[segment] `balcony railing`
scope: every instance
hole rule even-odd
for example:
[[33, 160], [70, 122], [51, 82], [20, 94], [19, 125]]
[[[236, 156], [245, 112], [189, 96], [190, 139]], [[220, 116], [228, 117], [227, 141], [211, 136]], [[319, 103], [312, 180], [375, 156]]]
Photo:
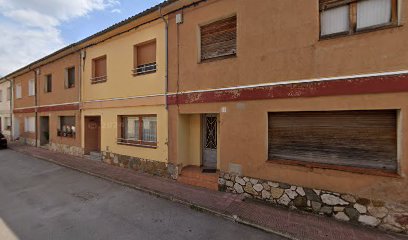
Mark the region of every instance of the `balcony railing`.
[[151, 63], [137, 66], [136, 68], [131, 71], [133, 71], [133, 75], [140, 75], [145, 74], [152, 73], [157, 71], [157, 64], [154, 62], [155, 63]]
[[104, 76], [95, 77], [91, 78], [91, 84], [95, 84], [102, 83], [107, 81], [107, 77], [106, 75]]

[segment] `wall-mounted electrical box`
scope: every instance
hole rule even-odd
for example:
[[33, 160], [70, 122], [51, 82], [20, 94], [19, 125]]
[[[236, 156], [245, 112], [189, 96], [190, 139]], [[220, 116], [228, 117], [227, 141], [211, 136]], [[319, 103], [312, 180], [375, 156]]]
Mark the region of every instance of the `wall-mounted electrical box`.
[[183, 23], [183, 17], [182, 13], [180, 13], [176, 15], [176, 24], [180, 24]]

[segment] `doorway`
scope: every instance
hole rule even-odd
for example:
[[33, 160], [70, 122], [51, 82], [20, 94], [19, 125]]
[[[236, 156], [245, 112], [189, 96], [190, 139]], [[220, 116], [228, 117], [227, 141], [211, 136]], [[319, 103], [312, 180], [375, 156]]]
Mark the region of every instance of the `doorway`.
[[41, 116], [40, 119], [40, 146], [44, 146], [48, 144], [49, 144], [50, 136], [50, 131], [49, 122], [50, 124], [49, 117], [47, 116]]
[[217, 141], [218, 123], [218, 119], [216, 114], [203, 114], [202, 119], [202, 135], [203, 139], [202, 143], [202, 161], [203, 169], [213, 170], [217, 169]]
[[92, 152], [100, 152], [101, 150], [101, 117], [99, 116], [86, 116], [85, 119], [85, 154], [89, 154]]

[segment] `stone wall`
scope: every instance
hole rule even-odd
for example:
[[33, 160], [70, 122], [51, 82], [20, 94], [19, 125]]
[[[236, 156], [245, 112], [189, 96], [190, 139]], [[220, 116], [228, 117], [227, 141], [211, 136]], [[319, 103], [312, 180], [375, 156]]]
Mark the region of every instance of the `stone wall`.
[[49, 145], [49, 150], [66, 154], [77, 156], [83, 156], [83, 149], [80, 147], [73, 146], [69, 145], [53, 143], [51, 142]]
[[123, 155], [118, 154], [110, 152], [102, 152], [102, 158], [104, 162], [115, 166], [132, 169], [139, 172], [142, 172], [157, 176], [176, 179], [178, 175], [178, 167], [168, 163], [134, 157]]
[[408, 206], [367, 199], [352, 195], [332, 192], [319, 189], [313, 189], [281, 183], [239, 176], [227, 173], [221, 173], [219, 179], [219, 190], [244, 195], [245, 197], [259, 199], [274, 204], [300, 210], [333, 217], [339, 220], [344, 221], [358, 223], [390, 231], [408, 234]]
[[36, 146], [36, 141], [35, 139], [27, 138], [20, 137], [18, 141], [23, 144], [29, 145], [32, 146]]

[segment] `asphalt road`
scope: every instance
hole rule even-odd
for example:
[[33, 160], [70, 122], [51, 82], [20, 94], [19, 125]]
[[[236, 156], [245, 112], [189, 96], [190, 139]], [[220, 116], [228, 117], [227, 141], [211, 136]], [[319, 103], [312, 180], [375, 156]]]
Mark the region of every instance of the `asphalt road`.
[[145, 193], [65, 168], [9, 150], [0, 150], [0, 240], [19, 239], [23, 240], [70, 239], [111, 239], [115, 240], [128, 239], [146, 240], [153, 239], [179, 240], [184, 239], [231, 239], [238, 240], [265, 239], [272, 240], [284, 238], [242, 225], [205, 213], [198, 212], [180, 204], [155, 197]]

